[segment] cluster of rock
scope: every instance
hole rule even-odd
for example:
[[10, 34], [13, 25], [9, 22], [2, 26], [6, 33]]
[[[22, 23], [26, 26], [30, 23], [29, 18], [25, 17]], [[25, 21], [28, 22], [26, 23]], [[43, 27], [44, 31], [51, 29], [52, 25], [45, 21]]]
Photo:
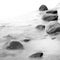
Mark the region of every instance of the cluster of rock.
[[[41, 60], [39, 59], [46, 60], [51, 60], [55, 59], [58, 60], [60, 56], [60, 52], [59, 54], [60, 50], [59, 46], [60, 44], [59, 38], [60, 36], [60, 23], [58, 22], [59, 18], [58, 20], [59, 16], [58, 15], [58, 10], [54, 9], [49, 10], [47, 7], [48, 6], [42, 5], [41, 5], [39, 9], [39, 18], [35, 20], [32, 21], [36, 21], [35, 24], [33, 23], [26, 26], [0, 26], [0, 34], [1, 46], [2, 46], [0, 50], [1, 51], [0, 54], [0, 59], [4, 59], [9, 60], [10, 56], [12, 59], [12, 60], [16, 59], [17, 60], [17, 59], [21, 60], [19, 59], [23, 60], [27, 59], [28, 60], [32, 59], [30, 60], [34, 59], [35, 60], [35, 59], [39, 60], [37, 59]], [[9, 57], [7, 58], [5, 57]]]

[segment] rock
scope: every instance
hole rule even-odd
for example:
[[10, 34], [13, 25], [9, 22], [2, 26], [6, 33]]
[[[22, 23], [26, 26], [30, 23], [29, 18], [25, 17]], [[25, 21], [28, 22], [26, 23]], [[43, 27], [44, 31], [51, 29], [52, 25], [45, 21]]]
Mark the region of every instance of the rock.
[[58, 14], [58, 11], [56, 10], [49, 10], [45, 13], [50, 14]]
[[60, 23], [56, 22], [52, 22], [52, 23], [48, 25], [46, 32], [49, 34], [56, 34], [60, 32]]
[[48, 15], [50, 16], [46, 15], [48, 16], [45, 15], [41, 18], [45, 21], [49, 21], [47, 22], [52, 21], [57, 21], [58, 20], [58, 16], [56, 15]]
[[39, 9], [39, 11], [44, 11], [48, 10], [47, 6], [45, 5], [41, 5]]
[[23, 50], [24, 48], [22, 44], [18, 41], [12, 41], [9, 46], [6, 47], [7, 50]]

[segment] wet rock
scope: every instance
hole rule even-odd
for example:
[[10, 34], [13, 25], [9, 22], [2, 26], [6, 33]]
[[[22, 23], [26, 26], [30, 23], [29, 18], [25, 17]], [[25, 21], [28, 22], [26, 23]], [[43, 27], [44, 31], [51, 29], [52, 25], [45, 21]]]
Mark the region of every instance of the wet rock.
[[48, 10], [47, 6], [45, 5], [41, 5], [39, 9], [39, 11], [44, 11]]
[[38, 52], [36, 53], [31, 55], [30, 58], [42, 58], [43, 57], [43, 53], [42, 52]]
[[29, 42], [31, 40], [29, 39], [24, 39], [23, 41], [25, 42]]
[[60, 32], [60, 27], [59, 27], [55, 29], [52, 29], [48, 32], [46, 33], [51, 34], [57, 34], [55, 33]]
[[56, 22], [48, 26], [47, 30], [45, 31], [49, 34], [56, 34], [60, 32], [60, 24]]
[[49, 21], [47, 22], [52, 21], [57, 21], [58, 20], [58, 16], [56, 15], [51, 15], [47, 16], [45, 15], [41, 18], [45, 21]]
[[37, 24], [36, 29], [40, 30], [44, 30], [45, 28], [45, 26], [43, 25], [38, 25]]
[[21, 49], [19, 50], [24, 49], [22, 44], [20, 42], [16, 41], [12, 41], [9, 46], [6, 47], [7, 50], [18, 50]]
[[49, 10], [45, 13], [50, 14], [57, 14], [58, 13], [57, 10], [50, 10], [49, 12]]

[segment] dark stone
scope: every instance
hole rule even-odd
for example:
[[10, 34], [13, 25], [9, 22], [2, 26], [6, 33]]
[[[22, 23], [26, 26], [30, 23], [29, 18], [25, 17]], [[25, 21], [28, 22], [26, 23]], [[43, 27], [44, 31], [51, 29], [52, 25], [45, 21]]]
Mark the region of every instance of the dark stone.
[[23, 41], [25, 42], [29, 42], [31, 40], [29, 39], [24, 39]]
[[48, 34], [52, 34], [57, 35], [60, 31], [60, 23], [56, 22], [54, 23], [49, 25], [47, 30], [46, 30]]
[[45, 25], [38, 25], [37, 24], [36, 29], [43, 30], [45, 29]]
[[16, 41], [12, 41], [9, 46], [6, 47], [6, 49], [11, 50], [15, 50], [24, 49], [22, 44], [20, 42]]
[[29, 57], [32, 58], [42, 58], [43, 57], [43, 53], [38, 52], [38, 53], [33, 54]]
[[56, 28], [57, 29], [54, 28], [47, 32], [49, 34], [57, 34], [55, 33], [60, 32], [60, 27]]
[[43, 16], [43, 18], [41, 18], [45, 21], [49, 21], [47, 22], [52, 21], [57, 21], [58, 20], [58, 16], [57, 15], [53, 16], [49, 15], [51, 16]]
[[51, 14], [57, 14], [58, 13], [57, 10], [49, 10], [51, 11], [47, 11], [46, 13]]
[[41, 5], [39, 9], [39, 11], [44, 11], [48, 10], [47, 6], [45, 5]]

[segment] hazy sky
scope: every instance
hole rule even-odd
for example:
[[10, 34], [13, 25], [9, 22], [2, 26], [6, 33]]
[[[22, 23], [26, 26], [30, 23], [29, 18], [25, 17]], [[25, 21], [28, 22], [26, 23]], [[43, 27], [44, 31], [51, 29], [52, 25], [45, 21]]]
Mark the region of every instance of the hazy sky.
[[[15, 17], [23, 15], [28, 13], [29, 12], [36, 10], [38, 10], [39, 6], [42, 4], [46, 4], [49, 8], [53, 8], [54, 7], [59, 3], [60, 3], [60, 1], [58, 0], [0, 0], [0, 22], [8, 22], [6, 21], [10, 20], [10, 18], [13, 20], [12, 18], [16, 18]], [[8, 18], [8, 19], [7, 20], [7, 18]]]

